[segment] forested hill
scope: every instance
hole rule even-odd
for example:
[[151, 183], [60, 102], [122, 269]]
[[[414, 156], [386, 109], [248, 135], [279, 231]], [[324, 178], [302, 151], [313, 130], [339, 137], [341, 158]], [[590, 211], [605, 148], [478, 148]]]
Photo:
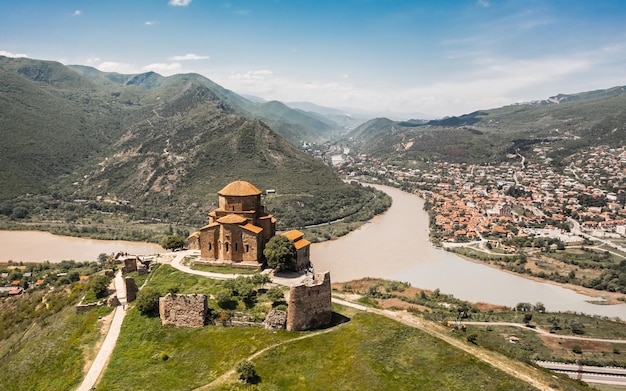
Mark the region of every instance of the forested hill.
[[552, 150], [551, 157], [556, 161], [590, 145], [600, 145], [619, 146], [626, 137], [626, 87], [616, 87], [609, 89], [568, 95], [560, 94], [541, 101], [512, 105], [490, 110], [482, 110], [456, 117], [449, 117], [438, 120], [397, 122], [383, 118], [375, 119], [363, 124], [348, 135], [357, 142], [356, 149], [361, 152], [388, 162], [400, 163], [438, 161], [478, 163], [496, 163], [503, 160], [507, 154], [522, 151], [532, 154], [533, 146], [542, 143]]
[[[165, 78], [154, 73], [131, 75], [104, 73], [85, 67], [70, 68], [55, 62], [0, 57], [0, 160], [0, 216], [41, 215], [66, 207], [86, 204], [92, 209], [123, 212], [132, 218], [176, 222], [197, 225], [206, 223], [206, 214], [217, 200], [216, 192], [233, 179], [248, 180], [261, 189], [275, 189], [277, 193], [266, 199], [271, 211], [287, 226], [312, 224], [342, 217], [363, 207], [371, 197], [371, 190], [345, 184], [327, 166], [305, 154], [274, 131], [270, 124], [253, 116], [240, 105], [252, 108], [254, 104], [198, 75], [178, 75]], [[282, 114], [274, 116], [274, 122], [281, 123], [280, 117], [289, 115], [289, 109], [281, 108]], [[311, 124], [299, 122], [310, 134], [318, 134]], [[302, 118], [300, 111], [292, 118]], [[20, 207], [19, 215], [12, 213]]]

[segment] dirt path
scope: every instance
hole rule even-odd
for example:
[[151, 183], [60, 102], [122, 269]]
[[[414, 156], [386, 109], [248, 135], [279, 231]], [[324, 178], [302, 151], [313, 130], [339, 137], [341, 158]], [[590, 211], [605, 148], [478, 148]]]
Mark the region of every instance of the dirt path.
[[[249, 361], [272, 349], [292, 342], [317, 336], [323, 334], [331, 332], [335, 330], [342, 325], [337, 326], [333, 327], [316, 332], [308, 334], [292, 339], [275, 344], [267, 347], [251, 355], [245, 359]], [[234, 376], [236, 369], [234, 368], [226, 372], [216, 379], [210, 383], [195, 389], [192, 391], [204, 391], [209, 390], [213, 387], [217, 386], [226, 382], [230, 377]]]
[[540, 390], [547, 391], [556, 390], [537, 377], [538, 371], [536, 368], [511, 359], [495, 352], [488, 351], [477, 346], [467, 344], [449, 335], [449, 331], [434, 323], [417, 318], [405, 311], [399, 312], [395, 311], [374, 309], [366, 307], [339, 299], [333, 298], [333, 302], [380, 315], [397, 321], [411, 327], [416, 328], [432, 336], [442, 340], [457, 348], [466, 352], [491, 365], [496, 368], [533, 386]]
[[87, 391], [93, 388], [106, 366], [116, 344], [126, 312], [125, 283], [120, 270], [115, 277], [115, 285], [120, 305], [116, 307], [108, 332], [93, 362], [81, 384], [76, 391]]

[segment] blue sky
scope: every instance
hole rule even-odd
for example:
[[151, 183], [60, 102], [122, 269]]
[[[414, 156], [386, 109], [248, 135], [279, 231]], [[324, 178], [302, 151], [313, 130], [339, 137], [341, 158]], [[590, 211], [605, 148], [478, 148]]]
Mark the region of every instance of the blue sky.
[[90, 65], [104, 71], [138, 73], [152, 70], [164, 75], [196, 72], [235, 92], [284, 101], [308, 101], [330, 107], [348, 107], [380, 113], [403, 113], [403, 117], [417, 117], [419, 112], [435, 116], [458, 115], [480, 109], [545, 98], [560, 93], [571, 93], [626, 85], [626, 1], [618, 0], [422, 0], [320, 0], [314, 1], [278, 0], [222, 1], [202, 0], [105, 0], [9, 0], [0, 2], [0, 54], [58, 61], [68, 64]]

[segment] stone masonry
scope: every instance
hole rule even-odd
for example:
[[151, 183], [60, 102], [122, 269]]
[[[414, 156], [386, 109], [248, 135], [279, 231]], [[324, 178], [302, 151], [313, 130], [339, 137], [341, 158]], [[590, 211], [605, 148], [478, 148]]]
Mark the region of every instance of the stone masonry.
[[287, 322], [286, 328], [290, 331], [299, 331], [308, 330], [325, 326], [331, 322], [332, 314], [331, 291], [330, 272], [320, 273], [315, 275], [314, 279], [305, 279], [301, 285], [291, 287], [289, 292]]
[[127, 277], [125, 279], [126, 295], [126, 299], [127, 303], [130, 303], [136, 300], [139, 289], [134, 279], [135, 278]]
[[208, 309], [207, 300], [207, 296], [202, 294], [181, 295], [168, 293], [165, 297], [159, 298], [159, 310], [161, 321], [163, 326], [168, 325], [172, 325], [178, 327], [191, 327], [196, 328], [203, 327]]

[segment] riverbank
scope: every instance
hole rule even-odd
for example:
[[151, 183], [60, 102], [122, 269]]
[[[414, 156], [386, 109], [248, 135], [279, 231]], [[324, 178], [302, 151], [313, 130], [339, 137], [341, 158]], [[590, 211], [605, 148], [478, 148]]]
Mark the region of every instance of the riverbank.
[[525, 274], [516, 273], [516, 272], [501, 268], [488, 261], [484, 261], [472, 258], [461, 254], [454, 253], [459, 257], [467, 261], [478, 264], [488, 266], [497, 270], [504, 272], [530, 280], [542, 283], [546, 283], [573, 291], [580, 294], [594, 298], [598, 298], [598, 300], [586, 300], [586, 302], [596, 305], [623, 305], [626, 301], [626, 296], [620, 293], [616, 292], [601, 291], [579, 285], [567, 283], [561, 283], [551, 280]]

